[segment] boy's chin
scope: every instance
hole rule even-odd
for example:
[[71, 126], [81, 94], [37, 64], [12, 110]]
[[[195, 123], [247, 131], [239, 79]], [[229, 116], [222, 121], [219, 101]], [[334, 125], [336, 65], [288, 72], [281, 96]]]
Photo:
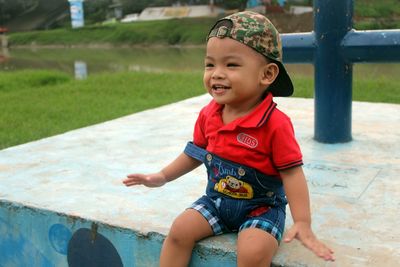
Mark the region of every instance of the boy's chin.
[[214, 101], [218, 104], [220, 105], [224, 105], [228, 103], [229, 102], [224, 99], [219, 98], [221, 97], [213, 97]]

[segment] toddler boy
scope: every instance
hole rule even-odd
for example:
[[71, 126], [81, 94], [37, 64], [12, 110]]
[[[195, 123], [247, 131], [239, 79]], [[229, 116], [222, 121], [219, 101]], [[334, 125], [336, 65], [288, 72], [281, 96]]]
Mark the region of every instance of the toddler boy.
[[142, 184], [149, 187], [161, 186], [183, 175], [204, 163], [207, 169], [208, 179], [206, 194], [176, 218], [164, 242], [160, 259], [160, 266], [188, 266], [195, 242], [210, 236], [230, 232], [238, 232], [237, 253], [237, 266], [269, 266], [281, 240], [283, 235], [286, 214], [285, 207], [289, 203], [294, 225], [288, 230], [284, 241], [288, 242], [296, 238], [317, 255], [326, 260], [334, 260], [332, 251], [316, 238], [311, 229], [311, 219], [308, 189], [302, 168], [302, 154], [295, 138], [292, 124], [289, 118], [277, 108], [273, 100], [273, 96], [290, 96], [293, 92], [293, 85], [282, 63], [282, 48], [279, 34], [273, 25], [265, 16], [252, 12], [245, 11], [228, 16], [218, 21], [208, 33], [204, 75], [204, 86], [213, 99], [201, 110], [194, 129], [193, 142], [189, 142], [184, 151], [171, 163], [159, 172], [151, 174], [131, 174], [123, 181], [126, 186]]

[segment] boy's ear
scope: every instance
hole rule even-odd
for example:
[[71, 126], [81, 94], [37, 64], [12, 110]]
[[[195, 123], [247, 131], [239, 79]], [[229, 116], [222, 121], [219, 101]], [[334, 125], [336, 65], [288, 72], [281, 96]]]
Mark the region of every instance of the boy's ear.
[[261, 82], [263, 85], [268, 86], [274, 82], [279, 73], [279, 68], [277, 64], [275, 63], [268, 63], [268, 64], [264, 66], [263, 72], [263, 76]]

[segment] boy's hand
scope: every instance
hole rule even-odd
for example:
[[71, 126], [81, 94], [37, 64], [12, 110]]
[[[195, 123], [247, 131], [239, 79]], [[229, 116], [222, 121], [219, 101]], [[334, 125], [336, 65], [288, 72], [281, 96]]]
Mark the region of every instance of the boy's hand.
[[148, 187], [159, 187], [163, 185], [167, 182], [165, 175], [161, 172], [157, 173], [149, 174], [131, 174], [127, 175], [127, 178], [123, 180], [123, 183], [127, 186], [140, 185], [144, 185]]
[[335, 259], [333, 255], [333, 251], [323, 243], [317, 239], [312, 231], [310, 225], [307, 223], [301, 222], [297, 222], [288, 230], [283, 242], [289, 243], [295, 238], [299, 240], [303, 245], [312, 251], [318, 256], [328, 261], [334, 261]]

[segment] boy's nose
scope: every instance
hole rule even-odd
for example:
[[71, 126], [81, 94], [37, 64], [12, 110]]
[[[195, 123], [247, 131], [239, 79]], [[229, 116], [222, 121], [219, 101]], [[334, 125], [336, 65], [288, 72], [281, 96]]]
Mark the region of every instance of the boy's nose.
[[222, 70], [217, 68], [217, 70], [216, 68], [212, 74], [211, 78], [214, 79], [221, 79], [225, 77], [225, 76]]

